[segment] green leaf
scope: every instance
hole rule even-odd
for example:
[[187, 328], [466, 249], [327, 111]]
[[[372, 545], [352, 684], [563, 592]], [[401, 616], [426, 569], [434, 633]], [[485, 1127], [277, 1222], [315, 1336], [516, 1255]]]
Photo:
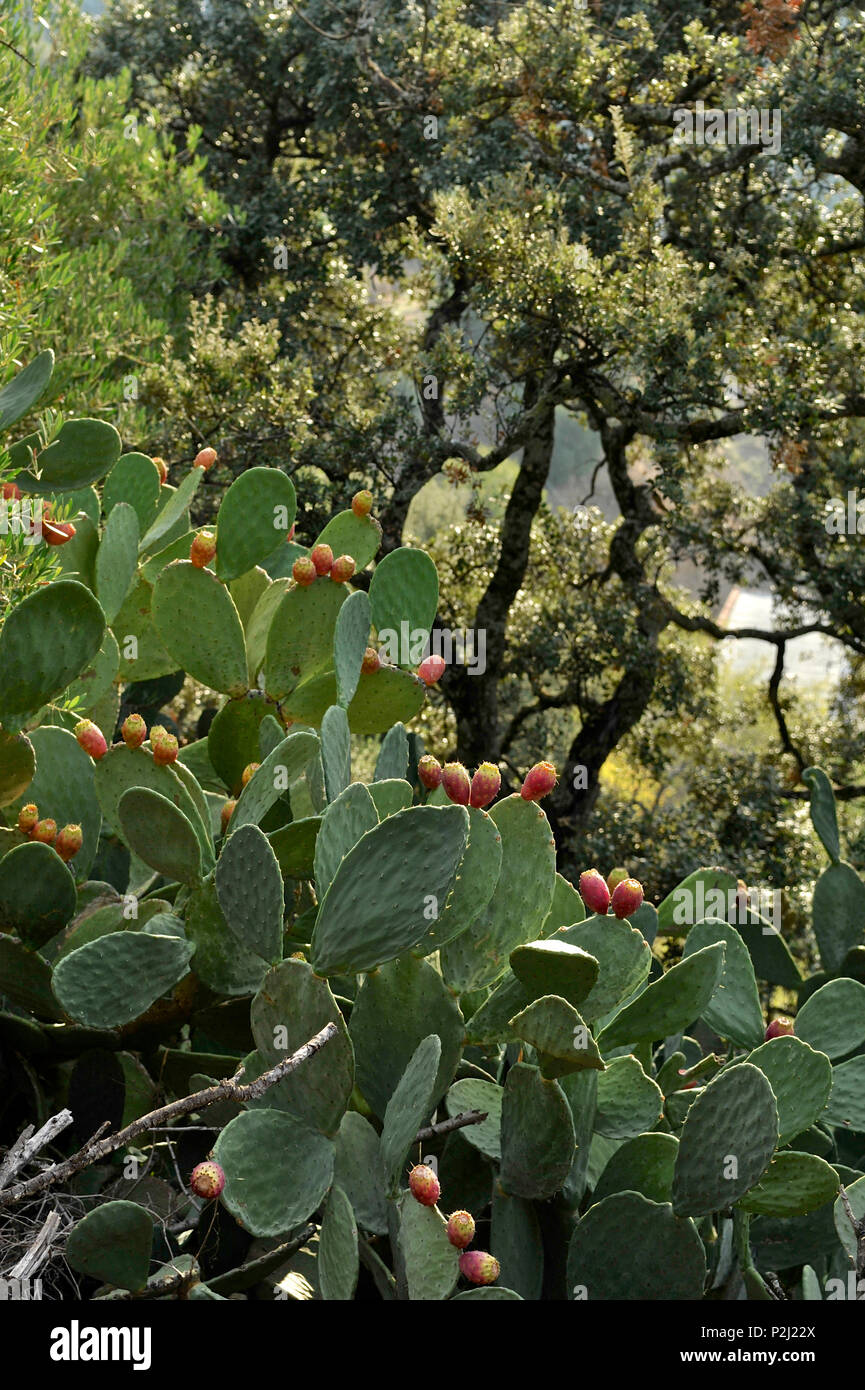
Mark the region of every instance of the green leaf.
[[137, 550], [139, 538], [139, 524], [135, 510], [128, 503], [118, 502], [109, 514], [102, 539], [96, 556], [95, 569], [96, 591], [107, 621], [112, 622], [120, 610], [127, 596], [137, 569]]
[[94, 1208], [72, 1228], [66, 1240], [65, 1255], [70, 1265], [79, 1273], [130, 1291], [140, 1290], [146, 1282], [150, 1267], [153, 1236], [153, 1218], [142, 1205], [131, 1201], [109, 1201]]
[[15, 423], [27, 413], [43, 394], [49, 383], [54, 368], [54, 353], [49, 349], [40, 353], [0, 389], [0, 429], [5, 430]]

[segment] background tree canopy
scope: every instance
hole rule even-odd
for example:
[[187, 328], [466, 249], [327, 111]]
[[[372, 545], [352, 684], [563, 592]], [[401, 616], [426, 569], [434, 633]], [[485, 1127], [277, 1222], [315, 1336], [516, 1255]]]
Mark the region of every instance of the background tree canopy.
[[[827, 530], [827, 508], [861, 484], [865, 24], [855, 6], [805, 1], [463, 4], [114, 0], [85, 36], [71, 11], [40, 64], [77, 93], [78, 121], [44, 135], [55, 153], [78, 139], [85, 172], [43, 215], [65, 250], [133, 303], [134, 350], [123, 309], [91, 295], [93, 364], [108, 383], [135, 357], [139, 442], [183, 471], [202, 442], [217, 444], [221, 462], [208, 478], [211, 500], [240, 471], [266, 459], [304, 477], [304, 540], [361, 485], [373, 488], [388, 550], [413, 539], [429, 547], [441, 571], [441, 625], [485, 634], [484, 673], [451, 666], [423, 733], [435, 753], [500, 762], [507, 783], [543, 756], [562, 774], [549, 808], [565, 868], [623, 861], [656, 895], [702, 861], [744, 864], [751, 881], [794, 885], [809, 876], [798, 769], [819, 760], [839, 785], [848, 841], [865, 843], [861, 814], [865, 556], [858, 536]], [[752, 109], [774, 116], [780, 141], [683, 143], [681, 110]], [[791, 641], [821, 633], [842, 659], [840, 681], [804, 689], [786, 676]], [[95, 127], [130, 195], [102, 228], [98, 162], [85, 159]], [[717, 652], [756, 637], [772, 658], [761, 686], [730, 674]], [[766, 595], [766, 623], [730, 627], [718, 619], [733, 585]], [[68, 332], [61, 292], [37, 325], [22, 311], [12, 350]], [[6, 255], [32, 256], [23, 220]], [[26, 119], [47, 121], [51, 88]]]

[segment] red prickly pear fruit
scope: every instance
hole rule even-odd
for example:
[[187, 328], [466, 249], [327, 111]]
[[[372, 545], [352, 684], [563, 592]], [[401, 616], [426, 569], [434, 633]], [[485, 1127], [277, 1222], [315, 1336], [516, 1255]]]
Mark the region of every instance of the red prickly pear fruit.
[[328, 544], [319, 543], [314, 546], [310, 553], [310, 558], [315, 568], [316, 574], [320, 576], [330, 575], [334, 561], [333, 551]]
[[579, 882], [579, 892], [586, 906], [594, 913], [598, 915], [606, 915], [609, 907], [611, 895], [606, 882], [598, 870], [593, 868], [582, 873]]
[[30, 834], [36, 825], [39, 819], [38, 809], [35, 803], [29, 803], [19, 810], [17, 823], [19, 831], [25, 834]]
[[456, 804], [465, 806], [469, 804], [471, 789], [471, 783], [467, 770], [461, 763], [447, 763], [442, 770], [442, 785], [449, 799]]
[[368, 490], [364, 489], [355, 494], [351, 503], [351, 508], [355, 516], [359, 518], [363, 518], [369, 515], [373, 504], [373, 498], [372, 493]]
[[225, 802], [221, 809], [221, 831], [223, 835], [226, 833], [232, 814], [237, 803], [235, 799], [230, 799]]
[[294, 563], [292, 569], [292, 575], [295, 582], [302, 587], [307, 587], [314, 583], [317, 576], [317, 572], [313, 561], [308, 557], [299, 557]]
[[286, 543], [291, 543], [294, 539], [296, 528], [296, 522], [292, 523], [291, 527], [285, 538]]
[[439, 655], [430, 655], [421, 662], [416, 675], [428, 686], [436, 684], [441, 678], [446, 668], [446, 661]]
[[549, 762], [545, 761], [534, 765], [524, 779], [520, 793], [523, 799], [530, 801], [538, 801], [547, 796], [556, 784], [557, 776], [554, 766]]
[[409, 1188], [415, 1199], [422, 1205], [432, 1207], [437, 1203], [441, 1192], [441, 1188], [437, 1175], [431, 1167], [420, 1164], [413, 1167], [409, 1175]]
[[611, 905], [614, 915], [620, 919], [625, 919], [633, 915], [642, 904], [644, 895], [642, 885], [635, 878], [626, 878], [617, 885], [611, 896]]
[[780, 1016], [770, 1021], [765, 1031], [765, 1040], [768, 1041], [780, 1036], [789, 1035], [794, 1033], [794, 1023], [792, 1019], [787, 1016]]
[[42, 525], [42, 538], [49, 546], [56, 547], [62, 546], [75, 536], [77, 528], [70, 522], [54, 522], [43, 520]]
[[37, 842], [50, 845], [54, 843], [57, 833], [57, 826], [55, 821], [50, 818], [46, 818], [37, 822], [30, 834], [30, 839]]
[[123, 741], [128, 748], [132, 750], [138, 749], [146, 741], [148, 733], [145, 721], [140, 714], [130, 714], [123, 722], [120, 730]]
[[225, 1174], [220, 1165], [212, 1161], [205, 1161], [200, 1163], [193, 1169], [190, 1180], [190, 1188], [194, 1194], [207, 1200], [213, 1200], [219, 1197], [225, 1186]]
[[13, 482], [7, 482], [2, 485], [2, 498], [5, 500], [20, 500], [22, 495], [21, 491], [17, 484]]
[[207, 530], [202, 530], [194, 537], [190, 547], [189, 559], [194, 566], [203, 569], [212, 561], [216, 553], [217, 541], [214, 533]]
[[241, 777], [241, 783], [244, 788], [261, 765], [257, 762], [256, 762], [252, 762], [244, 768]]
[[177, 759], [179, 748], [177, 738], [161, 725], [154, 725], [150, 732], [150, 740], [154, 761], [158, 765], [164, 765], [172, 763]]
[[374, 648], [368, 647], [365, 651], [361, 667], [362, 673], [368, 674], [372, 674], [378, 671], [381, 667], [382, 663], [380, 653]]
[[421, 757], [418, 763], [418, 776], [423, 786], [429, 790], [433, 790], [442, 783], [443, 774], [441, 765], [435, 757], [427, 754]]
[[208, 471], [217, 460], [218, 455], [212, 447], [206, 447], [199, 451], [193, 462], [193, 466]]
[[152, 461], [158, 471], [159, 475], [160, 487], [168, 481], [168, 468], [164, 459], [159, 456], [153, 456]]
[[345, 582], [352, 577], [355, 572], [356, 564], [355, 560], [349, 555], [340, 555], [333, 563], [330, 573], [330, 577], [333, 582], [340, 583]]
[[96, 761], [100, 760], [107, 751], [107, 744], [103, 735], [95, 723], [86, 719], [81, 721], [75, 726], [74, 735], [80, 746]]
[[501, 786], [501, 775], [498, 769], [492, 763], [486, 762], [480, 765], [472, 777], [469, 805], [475, 808], [483, 808], [490, 804], [498, 794]]
[[461, 1250], [465, 1249], [471, 1242], [475, 1234], [475, 1222], [473, 1216], [467, 1210], [460, 1210], [451, 1214], [448, 1220], [446, 1230], [448, 1239], [452, 1245]]
[[478, 1285], [488, 1285], [493, 1283], [498, 1279], [500, 1272], [500, 1264], [491, 1254], [477, 1250], [464, 1250], [459, 1258], [459, 1266], [461, 1274], [472, 1283]]
[[606, 880], [607, 886], [611, 894], [613, 893], [618, 884], [624, 881], [630, 877], [628, 870], [624, 868], [618, 867], [611, 871]]
[[80, 824], [67, 824], [61, 829], [54, 842], [54, 849], [64, 863], [68, 862], [80, 851], [83, 841], [83, 834]]

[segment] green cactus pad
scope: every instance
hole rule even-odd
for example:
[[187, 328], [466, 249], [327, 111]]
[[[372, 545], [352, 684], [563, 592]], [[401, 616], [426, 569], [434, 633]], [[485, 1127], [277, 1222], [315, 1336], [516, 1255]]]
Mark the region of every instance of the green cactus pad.
[[[265, 685], [268, 695], [283, 701], [302, 684], [331, 669], [335, 627], [339, 611], [348, 596], [346, 585], [333, 583], [329, 578], [319, 577], [309, 587], [294, 585], [288, 588], [273, 611], [268, 627], [265, 654]], [[336, 691], [329, 703], [336, 703]]]
[[134, 584], [112, 626], [120, 651], [119, 675], [123, 680], [132, 682], [156, 679], [177, 671], [177, 663], [164, 647], [151, 620], [152, 588], [142, 577]]
[[321, 722], [321, 754], [324, 776], [325, 790], [328, 802], [333, 802], [351, 783], [351, 743], [347, 716], [345, 710], [338, 704], [328, 708]]
[[120, 656], [117, 642], [111, 630], [106, 628], [100, 649], [93, 660], [67, 689], [64, 698], [65, 702], [78, 701], [78, 708], [86, 715], [95, 709], [113, 689], [118, 673]]
[[71, 1266], [79, 1273], [131, 1291], [139, 1290], [145, 1285], [150, 1268], [154, 1228], [152, 1216], [137, 1202], [121, 1200], [107, 1202], [96, 1207], [74, 1226], [66, 1239], [65, 1256]]
[[142, 861], [165, 877], [196, 887], [202, 880], [202, 864], [200, 844], [194, 828], [182, 810], [161, 794], [143, 787], [132, 787], [122, 795], [118, 808], [120, 826], [127, 844]]
[[577, 890], [557, 872], [555, 878], [555, 886], [550, 910], [542, 925], [540, 936], [548, 939], [554, 933], [576, 924], [583, 923], [586, 918], [585, 906]]
[[293, 1116], [273, 1109], [258, 1109], [242, 1113], [230, 1122], [218, 1136], [213, 1155], [225, 1172], [226, 1182], [221, 1199], [228, 1210], [248, 1232], [259, 1237], [286, 1235], [294, 1230], [316, 1210], [331, 1185], [335, 1148], [331, 1140], [311, 1129]]
[[[140, 535], [144, 534], [155, 518], [160, 491], [160, 473], [150, 456], [134, 452], [120, 456], [106, 478], [103, 488], [102, 507], [107, 518], [118, 504], [128, 504], [133, 508], [138, 521]], [[136, 548], [140, 537], [136, 536]]]
[[717, 920], [708, 919], [694, 925], [688, 934], [683, 951], [683, 960], [704, 948], [722, 941], [725, 947], [723, 971], [716, 992], [701, 1013], [704, 1021], [722, 1037], [731, 1040], [739, 1046], [751, 1048], [759, 1046], [764, 1037], [763, 1015], [751, 959], [742, 939], [734, 927]]
[[20, 798], [30, 785], [34, 775], [36, 764], [34, 749], [31, 741], [23, 734], [11, 734], [0, 728], [0, 807], [4, 807], [13, 803]]
[[383, 781], [393, 779], [404, 779], [407, 773], [409, 760], [409, 752], [408, 739], [405, 728], [401, 722], [397, 722], [387, 732], [382, 740], [376, 763], [374, 781]]
[[373, 782], [368, 789], [380, 820], [384, 820], [389, 816], [406, 809], [413, 804], [413, 790], [409, 783], [401, 779], [393, 779]]
[[380, 637], [387, 631], [400, 634], [404, 622], [415, 640], [417, 633], [428, 635], [437, 611], [439, 592], [438, 576], [434, 562], [424, 551], [401, 546], [387, 555], [377, 564], [370, 583], [369, 598], [373, 622]]
[[94, 790], [94, 764], [69, 731], [52, 725], [45, 725], [32, 731], [29, 737], [36, 757], [36, 770], [25, 797], [19, 803], [18, 810], [24, 799], [37, 803], [41, 817], [53, 817], [59, 829], [68, 824], [80, 823], [82, 830], [82, 847], [67, 866], [75, 879], [81, 881], [86, 879], [97, 851], [102, 815]]
[[[457, 878], [442, 915], [415, 949], [417, 953], [426, 955], [451, 943], [466, 930], [490, 902], [500, 875], [502, 859], [502, 841], [497, 825], [484, 809], [467, 807], [469, 819], [469, 839], [458, 869]], [[530, 1000], [523, 996], [502, 1022], [502, 1027], [506, 1029], [507, 1020]], [[450, 984], [447, 968], [449, 956], [443, 963], [443, 973]]]
[[265, 559], [288, 534], [296, 515], [296, 493], [291, 479], [279, 469], [266, 467], [252, 467], [237, 476], [222, 499], [218, 516], [216, 569], [220, 578], [227, 582], [242, 575]]
[[120, 611], [130, 589], [137, 569], [139, 526], [135, 510], [128, 503], [120, 502], [112, 510], [108, 517], [95, 562], [95, 576], [96, 592], [107, 621], [111, 623]]
[[700, 1017], [714, 994], [722, 975], [725, 949], [721, 942], [704, 948], [672, 968], [651, 985], [634, 1001], [624, 1007], [604, 1030], [598, 1041], [603, 1052], [625, 1044], [668, 1037], [682, 1030], [696, 1018]]
[[544, 1256], [540, 1225], [534, 1206], [524, 1199], [507, 1195], [497, 1188], [493, 1196], [490, 1237], [490, 1252], [499, 1262], [501, 1270], [500, 1277], [526, 1301], [537, 1301], [541, 1299], [543, 1282]]
[[778, 929], [768, 919], [753, 911], [737, 914], [737, 920], [733, 923], [746, 946], [750, 955], [756, 978], [790, 989], [798, 989], [802, 983], [800, 971]]
[[169, 544], [181, 533], [188, 529], [187, 511], [204, 477], [205, 470], [193, 467], [175, 490], [165, 484], [160, 488], [156, 518], [142, 537], [139, 549], [142, 554], [152, 554]]
[[575, 1131], [569, 1105], [561, 1088], [555, 1080], [544, 1079], [537, 1067], [517, 1062], [508, 1073], [504, 1089], [501, 1123], [501, 1187], [507, 1195], [545, 1201], [561, 1189], [568, 1176], [574, 1158]]
[[[833, 1219], [840, 1241], [851, 1261], [855, 1264], [858, 1257], [858, 1238], [853, 1229], [842, 1198], [838, 1196], [833, 1205]], [[865, 1176], [852, 1183], [844, 1183], [849, 1205], [855, 1218], [861, 1221], [865, 1214]]]
[[365, 651], [368, 643], [370, 630], [370, 600], [362, 590], [351, 593], [340, 609], [335, 623], [333, 658], [338, 704], [347, 710], [356, 692]]
[[381, 1176], [378, 1134], [368, 1120], [355, 1111], [347, 1111], [342, 1118], [335, 1144], [334, 1182], [339, 1184], [349, 1196], [358, 1226], [378, 1236], [388, 1233], [387, 1199], [385, 1195]]
[[284, 891], [280, 867], [266, 835], [257, 826], [248, 824], [240, 827], [228, 840], [216, 865], [215, 880], [218, 901], [230, 930], [244, 948], [262, 957], [270, 965], [281, 959], [284, 906]]
[[736, 895], [737, 878], [728, 871], [721, 868], [701, 868], [688, 875], [664, 900], [658, 908], [658, 934], [686, 935], [690, 927], [707, 916], [724, 914], [731, 894]]
[[509, 1027], [512, 1035], [526, 1042], [539, 1052], [543, 1077], [553, 1078], [586, 1068], [602, 1070], [604, 1065], [595, 1041], [583, 1019], [568, 1001], [558, 996], [548, 995], [535, 1000], [509, 1021]]
[[466, 929], [442, 951], [442, 971], [447, 982], [460, 993], [491, 983], [505, 972], [510, 951], [524, 942], [537, 939], [551, 906], [555, 887], [555, 848], [547, 818], [538, 806], [515, 794], [495, 804], [489, 813], [502, 838], [501, 869], [492, 898]]
[[480, 1286], [452, 1295], [450, 1301], [472, 1300], [523, 1301], [521, 1295], [514, 1291], [496, 1284], [497, 1285]]
[[812, 823], [826, 851], [833, 863], [838, 863], [841, 853], [835, 799], [830, 781], [823, 769], [811, 766], [801, 773], [801, 780], [810, 790], [810, 814]]
[[122, 829], [119, 810], [121, 799], [128, 790], [137, 788], [148, 789], [164, 797], [183, 813], [195, 830], [203, 853], [205, 844], [210, 839], [206, 828], [200, 824], [200, 810], [177, 770], [177, 765], [157, 765], [148, 747], [131, 750], [124, 745], [113, 746], [96, 764], [93, 770], [94, 788], [104, 819], [111, 828], [119, 833]]
[[865, 986], [853, 979], [842, 978], [830, 981], [812, 994], [800, 1008], [795, 1020], [795, 1035], [816, 1050], [825, 1054], [833, 1060], [851, 1053], [865, 1042]]
[[202, 982], [217, 993], [230, 996], [244, 996], [253, 994], [259, 987], [267, 971], [267, 962], [256, 954], [243, 948], [228, 926], [219, 905], [214, 879], [212, 874], [200, 888], [191, 893], [186, 903], [186, 930], [188, 938], [195, 944], [195, 973]]
[[0, 931], [0, 994], [19, 1007], [42, 1019], [57, 1020], [63, 1016], [51, 991], [51, 971], [43, 957], [4, 933]]
[[53, 372], [54, 364], [54, 353], [50, 348], [38, 354], [0, 389], [0, 429], [7, 430], [27, 413], [45, 392]]
[[417, 1133], [431, 1112], [441, 1057], [441, 1045], [438, 1036], [433, 1034], [425, 1038], [417, 1047], [387, 1105], [384, 1116], [380, 1144], [382, 1173], [388, 1193], [391, 1197], [397, 1192], [406, 1157]]
[[370, 970], [412, 948], [442, 913], [464, 850], [468, 831], [468, 817], [464, 808], [416, 806], [396, 814], [363, 835], [341, 863], [320, 907], [313, 938], [313, 965], [318, 974], [348, 974]]
[[860, 1134], [865, 1133], [865, 1055], [860, 1055], [847, 1062], [834, 1066], [832, 1070], [832, 1089], [822, 1118], [825, 1123]]
[[410, 1059], [424, 1037], [434, 1032], [441, 1041], [441, 1058], [432, 1095], [432, 1104], [437, 1105], [448, 1086], [460, 1058], [464, 1034], [464, 1022], [459, 1006], [436, 971], [426, 962], [409, 955], [390, 962], [365, 977], [358, 992], [351, 1015], [350, 1032], [355, 1050], [358, 1086], [377, 1116], [382, 1116]]
[[593, 1201], [598, 1202], [615, 1193], [627, 1191], [637, 1192], [655, 1203], [666, 1203], [670, 1201], [675, 1163], [678, 1150], [678, 1141], [673, 1135], [665, 1133], [643, 1133], [622, 1144], [608, 1161], [594, 1190]]
[[576, 1150], [568, 1176], [562, 1189], [561, 1200], [569, 1210], [575, 1210], [583, 1200], [587, 1186], [596, 1106], [598, 1071], [589, 1069], [561, 1077], [559, 1083], [570, 1108], [575, 1130]]
[[247, 691], [247, 668], [244, 635], [239, 616], [228, 591], [210, 570], [198, 568], [187, 561], [174, 561], [161, 572], [154, 586], [151, 610], [152, 619], [160, 638], [179, 666], [204, 685], [233, 697]]
[[764, 1176], [738, 1203], [739, 1208], [747, 1212], [775, 1217], [793, 1217], [810, 1213], [836, 1197], [840, 1180], [835, 1169], [818, 1156], [808, 1153], [786, 1151], [776, 1154]]
[[780, 1130], [779, 1145], [785, 1145], [812, 1125], [823, 1112], [832, 1086], [832, 1069], [827, 1057], [798, 1038], [787, 1035], [772, 1039], [750, 1053], [745, 1060], [760, 1069], [767, 1078], [776, 1098]]
[[703, 1246], [693, 1221], [678, 1219], [669, 1203], [657, 1203], [636, 1192], [619, 1192], [592, 1206], [576, 1227], [569, 1246], [567, 1268], [568, 1297], [578, 1302], [687, 1300], [701, 1300], [706, 1276], [706, 1261]]
[[[260, 566], [255, 566], [228, 583], [228, 588], [241, 620], [246, 636], [254, 613], [262, 597], [272, 585], [270, 578]], [[247, 645], [247, 655], [249, 659], [249, 650]], [[251, 684], [256, 683], [251, 678]]]
[[293, 821], [288, 825], [268, 834], [268, 838], [283, 877], [287, 879], [312, 879], [314, 875], [314, 857], [321, 820], [317, 815]]
[[105, 476], [120, 456], [121, 440], [117, 430], [107, 422], [91, 419], [73, 419], [63, 423], [55, 440], [37, 455], [36, 466], [40, 473], [39, 479], [29, 475], [18, 479], [19, 485], [30, 494], [41, 494], [72, 491], [83, 488]]
[[10, 610], [0, 633], [0, 719], [7, 733], [17, 733], [30, 717], [81, 674], [99, 651], [105, 630], [105, 618], [97, 601], [86, 586], [72, 580], [62, 579], [38, 589]]
[[448, 1298], [456, 1285], [459, 1274], [459, 1251], [447, 1240], [446, 1223], [437, 1209], [423, 1206], [406, 1193], [399, 1200], [399, 1243], [404, 1266], [409, 1300], [426, 1301], [441, 1301]]
[[[354, 1060], [352, 1044], [340, 1011], [326, 982], [316, 976], [307, 962], [291, 959], [282, 962], [265, 976], [251, 1007], [251, 1026], [256, 1045], [267, 1067], [277, 1065], [330, 1022], [337, 1023], [338, 1034], [319, 1052], [294, 1073], [280, 1081], [270, 1094], [277, 1092], [280, 1106], [314, 1129], [335, 1137], [354, 1086]], [[274, 1103], [265, 1096], [263, 1103]]]
[[81, 516], [75, 519], [75, 534], [56, 553], [62, 577], [79, 581], [89, 589], [95, 589], [95, 564], [99, 546], [98, 526], [89, 517]]
[[139, 574], [151, 588], [162, 571], [174, 560], [188, 560], [195, 533], [191, 530], [183, 530], [181, 534], [167, 544], [159, 543], [163, 546], [150, 557], [142, 562], [139, 568]]
[[599, 962], [598, 981], [580, 1004], [580, 1013], [589, 1023], [603, 1017], [632, 995], [648, 976], [652, 961], [651, 950], [643, 934], [628, 921], [593, 915], [586, 920], [557, 933], [552, 939], [582, 949]]
[[317, 1265], [321, 1298], [326, 1301], [347, 1301], [353, 1299], [357, 1283], [359, 1270], [357, 1226], [349, 1198], [339, 1185], [335, 1183], [330, 1190], [324, 1209], [320, 1233]]
[[673, 1208], [677, 1215], [698, 1216], [731, 1206], [759, 1182], [769, 1165], [778, 1141], [778, 1118], [775, 1097], [763, 1071], [744, 1061], [716, 1076], [696, 1097], [689, 1109], [680, 1137], [672, 1193]]
[[264, 759], [241, 793], [231, 818], [228, 834], [232, 835], [245, 824], [259, 824], [267, 813], [303, 773], [320, 748], [318, 737], [310, 731], [297, 731], [284, 739]]
[[579, 1006], [591, 991], [598, 977], [599, 967], [597, 959], [578, 947], [570, 945], [560, 940], [539, 940], [515, 948], [510, 955], [510, 964], [514, 974], [528, 991], [532, 999], [554, 993], [564, 998], [575, 1007]]
[[226, 701], [214, 718], [207, 735], [207, 750], [211, 765], [234, 797], [240, 794], [242, 773], [249, 764], [260, 761], [259, 731], [263, 719], [273, 708], [260, 692], [251, 691], [242, 697]]
[[830, 972], [839, 971], [849, 950], [865, 943], [865, 884], [851, 865], [841, 861], [826, 868], [817, 880], [814, 891], [812, 905], [813, 926], [824, 970]]
[[378, 816], [367, 787], [361, 783], [352, 783], [328, 806], [323, 814], [315, 850], [315, 875], [318, 897], [322, 900], [345, 856], [365, 833], [378, 825]]
[[76, 908], [75, 884], [69, 869], [50, 846], [35, 841], [16, 846], [0, 860], [0, 929], [17, 935], [26, 945], [39, 948], [60, 930], [72, 918]]
[[599, 1076], [597, 1086], [597, 1106], [594, 1127], [595, 1132], [611, 1139], [628, 1140], [652, 1130], [660, 1118], [663, 1107], [663, 1096], [655, 1081], [646, 1075], [636, 1057], [630, 1055], [615, 1058], [608, 1062], [605, 1071]]
[[512, 1041], [513, 1034], [509, 1026], [511, 1020], [532, 1002], [527, 991], [509, 970], [497, 984], [483, 1004], [468, 1018], [466, 1026], [466, 1041], [471, 1044], [492, 1044]]
[[[353, 733], [363, 735], [378, 735], [398, 721], [408, 722], [418, 713], [425, 699], [426, 687], [411, 672], [383, 666], [374, 673], [361, 673], [357, 690], [348, 710], [350, 728]], [[336, 683], [334, 673], [328, 672], [306, 682], [284, 701], [284, 712], [287, 718], [318, 727], [327, 708], [337, 702]]]
[[465, 1141], [487, 1158], [497, 1162], [501, 1161], [501, 1120], [504, 1094], [502, 1086], [471, 1077], [456, 1081], [448, 1090], [445, 1102], [448, 1116], [452, 1118], [459, 1114], [473, 1110], [486, 1114], [487, 1118], [460, 1131]]
[[378, 551], [382, 533], [379, 523], [371, 516], [358, 518], [348, 509], [339, 513], [330, 520], [318, 537], [316, 544], [329, 544], [335, 557], [346, 554], [355, 559], [357, 573], [365, 569]]
[[69, 1017], [90, 1027], [115, 1028], [138, 1018], [162, 995], [170, 990], [187, 972], [195, 946], [176, 937], [126, 931], [102, 937], [73, 951], [57, 964], [52, 979], [54, 994]]

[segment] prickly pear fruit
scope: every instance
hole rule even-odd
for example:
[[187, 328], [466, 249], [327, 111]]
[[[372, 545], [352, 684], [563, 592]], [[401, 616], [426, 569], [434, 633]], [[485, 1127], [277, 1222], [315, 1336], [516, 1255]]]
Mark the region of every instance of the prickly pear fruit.
[[190, 1187], [194, 1194], [207, 1200], [213, 1200], [219, 1197], [225, 1186], [225, 1174], [220, 1165], [211, 1160], [200, 1163], [193, 1169], [190, 1180]]
[[466, 1250], [459, 1256], [459, 1268], [464, 1277], [474, 1284], [479, 1285], [488, 1285], [493, 1283], [498, 1279], [500, 1271], [500, 1264], [492, 1255], [486, 1252], [475, 1250]]
[[598, 870], [593, 868], [582, 873], [579, 882], [579, 892], [587, 908], [599, 915], [606, 915], [610, 902], [610, 892], [607, 884]]
[[80, 746], [96, 761], [100, 760], [107, 751], [107, 742], [96, 724], [89, 720], [83, 719], [75, 726], [74, 735]]
[[557, 779], [555, 768], [551, 763], [546, 761], [533, 765], [523, 782], [520, 793], [523, 799], [531, 801], [538, 801], [549, 794], [555, 786]]
[[164, 459], [159, 456], [153, 456], [152, 461], [157, 468], [159, 475], [160, 487], [168, 481], [168, 468]]
[[620, 919], [629, 918], [641, 905], [644, 897], [642, 885], [635, 878], [627, 878], [617, 885], [611, 896], [611, 904], [614, 915]]
[[380, 653], [374, 648], [368, 647], [365, 651], [361, 667], [362, 672], [368, 674], [373, 674], [381, 668], [382, 663]]
[[259, 767], [261, 763], [254, 762], [247, 765], [243, 770], [241, 777], [241, 784], [245, 787]]
[[476, 808], [483, 808], [490, 804], [498, 794], [501, 786], [501, 775], [498, 769], [492, 763], [486, 762], [481, 764], [472, 777], [469, 805]]
[[216, 554], [217, 542], [215, 533], [207, 530], [202, 530], [194, 537], [190, 547], [189, 559], [196, 568], [205, 568], [212, 560]]
[[460, 1250], [465, 1249], [471, 1242], [475, 1234], [475, 1222], [473, 1216], [467, 1210], [460, 1210], [451, 1214], [448, 1220], [446, 1231], [449, 1242]]
[[442, 766], [434, 756], [428, 754], [421, 757], [418, 763], [418, 776], [423, 786], [429, 790], [433, 790], [442, 783]]
[[19, 812], [17, 821], [18, 829], [23, 833], [29, 835], [38, 822], [39, 818], [38, 808], [35, 803], [27, 803]]
[[178, 739], [161, 725], [154, 725], [150, 732], [150, 740], [154, 761], [159, 765], [164, 765], [174, 762], [178, 755]]
[[370, 514], [373, 503], [373, 498], [372, 493], [368, 490], [364, 489], [355, 494], [351, 503], [351, 508], [355, 516], [359, 518], [363, 518]]
[[432, 1207], [437, 1203], [441, 1190], [440, 1184], [437, 1176], [433, 1169], [426, 1165], [420, 1164], [413, 1167], [409, 1175], [409, 1188], [415, 1199], [422, 1205]]
[[610, 892], [612, 894], [619, 883], [624, 881], [631, 876], [626, 868], [617, 867], [613, 869], [607, 877], [606, 882]]
[[221, 809], [221, 831], [223, 835], [226, 833], [232, 814], [237, 803], [235, 799], [230, 799], [225, 801]]
[[37, 822], [30, 833], [30, 839], [42, 843], [50, 845], [54, 843], [57, 833], [57, 826], [55, 821], [50, 818], [46, 818]]
[[5, 482], [0, 490], [0, 494], [4, 500], [20, 500], [22, 495], [21, 491], [17, 484], [13, 482]]
[[299, 557], [294, 563], [292, 569], [292, 575], [295, 582], [302, 587], [308, 587], [314, 582], [317, 576], [317, 572], [313, 561], [307, 557]]
[[218, 455], [212, 447], [206, 447], [199, 451], [193, 462], [193, 466], [205, 470], [209, 470], [217, 460]]
[[428, 686], [435, 684], [440, 680], [446, 668], [446, 661], [439, 655], [430, 655], [421, 662], [418, 668], [417, 675]]
[[322, 576], [330, 574], [334, 561], [333, 551], [329, 545], [320, 543], [314, 546], [310, 553], [310, 558], [315, 568], [317, 575]]
[[83, 841], [82, 827], [78, 824], [67, 824], [61, 829], [54, 842], [54, 848], [56, 852], [65, 863], [72, 859], [81, 848]]
[[793, 1034], [794, 1030], [794, 1023], [792, 1019], [787, 1016], [782, 1015], [770, 1021], [765, 1031], [765, 1040], [768, 1041], [776, 1037]]
[[356, 567], [356, 562], [350, 555], [343, 555], [334, 560], [330, 573], [330, 577], [334, 582], [339, 583], [345, 582], [354, 574]]
[[441, 781], [448, 798], [456, 804], [464, 806], [468, 805], [471, 792], [471, 784], [467, 770], [461, 763], [447, 763], [443, 768]]
[[42, 526], [42, 538], [49, 546], [56, 547], [62, 546], [75, 536], [77, 528], [70, 522], [54, 522], [43, 519]]
[[126, 717], [121, 726], [121, 737], [128, 748], [134, 750], [142, 746], [146, 739], [148, 731], [145, 721], [141, 715], [133, 713]]

